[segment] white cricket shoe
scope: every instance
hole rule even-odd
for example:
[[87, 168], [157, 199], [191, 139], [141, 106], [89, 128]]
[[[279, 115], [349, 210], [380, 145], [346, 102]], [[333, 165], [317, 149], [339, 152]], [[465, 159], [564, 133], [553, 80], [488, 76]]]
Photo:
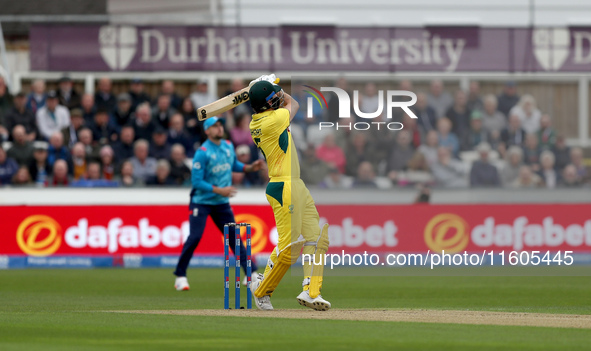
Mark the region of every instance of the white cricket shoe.
[[270, 296], [264, 296], [259, 298], [254, 295], [254, 293], [257, 289], [263, 279], [263, 274], [257, 273], [253, 277], [251, 284], [251, 288], [253, 299], [257, 308], [261, 310], [274, 310], [270, 300]]
[[175, 285], [174, 286], [177, 291], [186, 291], [190, 290], [189, 284], [187, 278], [185, 277], [177, 277], [175, 281]]
[[303, 291], [296, 297], [300, 305], [319, 311], [328, 311], [331, 307], [331, 303], [323, 299], [321, 295], [318, 295], [315, 299], [311, 298], [308, 291]]

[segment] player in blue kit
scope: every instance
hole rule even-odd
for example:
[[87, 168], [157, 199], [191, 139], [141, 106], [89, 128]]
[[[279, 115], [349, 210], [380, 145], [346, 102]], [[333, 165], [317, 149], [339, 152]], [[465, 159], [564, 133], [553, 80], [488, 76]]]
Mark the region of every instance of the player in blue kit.
[[[177, 277], [175, 281], [175, 288], [180, 291], [189, 289], [186, 273], [190, 260], [202, 237], [208, 216], [210, 216], [222, 234], [224, 224], [235, 222], [234, 215], [229, 203], [229, 198], [235, 194], [236, 190], [232, 185], [232, 172], [255, 172], [260, 170], [263, 164], [263, 160], [258, 160], [249, 165], [245, 165], [237, 160], [233, 144], [227, 140], [223, 140], [224, 131], [223, 120], [213, 117], [204, 122], [205, 132], [208, 138], [197, 151], [193, 159], [192, 174], [192, 187], [190, 203], [190, 234], [185, 243], [174, 273]], [[241, 266], [246, 271], [246, 261], [247, 257], [244, 245], [240, 244], [240, 254]], [[230, 247], [235, 253], [235, 240], [234, 231], [230, 231]], [[252, 273], [258, 269], [254, 260], [252, 264]]]

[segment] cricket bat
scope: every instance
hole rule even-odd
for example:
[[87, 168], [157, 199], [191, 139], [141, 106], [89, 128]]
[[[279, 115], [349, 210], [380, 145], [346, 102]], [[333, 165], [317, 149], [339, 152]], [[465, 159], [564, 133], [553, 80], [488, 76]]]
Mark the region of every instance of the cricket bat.
[[[249, 100], [249, 89], [253, 83], [247, 87], [235, 92], [216, 101], [197, 109], [198, 120], [202, 121], [208, 118], [216, 116], [225, 112]], [[277, 78], [274, 83], [277, 84], [281, 79]]]

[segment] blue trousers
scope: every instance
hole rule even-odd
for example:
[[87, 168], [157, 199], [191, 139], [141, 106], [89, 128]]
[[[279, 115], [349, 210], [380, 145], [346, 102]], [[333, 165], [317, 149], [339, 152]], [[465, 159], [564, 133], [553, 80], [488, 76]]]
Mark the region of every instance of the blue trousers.
[[[190, 233], [183, 247], [182, 252], [176, 267], [174, 274], [179, 277], [186, 276], [186, 271], [194, 252], [198, 245], [202, 237], [205, 227], [207, 218], [210, 216], [215, 224], [223, 235], [223, 229], [225, 224], [235, 222], [234, 214], [229, 204], [211, 205], [190, 204], [191, 212], [189, 216], [190, 226]], [[240, 263], [246, 275], [247, 260], [246, 249], [242, 241], [240, 244]], [[229, 230], [229, 242], [232, 252], [235, 252], [235, 235], [234, 230]], [[253, 259], [251, 263], [252, 272], [256, 272], [257, 268], [256, 264]]]

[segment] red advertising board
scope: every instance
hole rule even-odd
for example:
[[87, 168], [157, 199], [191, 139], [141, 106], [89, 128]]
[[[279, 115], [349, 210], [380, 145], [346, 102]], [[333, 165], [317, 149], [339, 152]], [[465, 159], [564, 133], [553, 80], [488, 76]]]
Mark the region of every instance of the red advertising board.
[[[378, 253], [397, 252], [449, 252], [493, 250], [571, 250], [575, 252], [591, 252], [591, 205], [531, 205], [322, 205], [318, 207], [322, 222], [330, 223], [331, 252], [374, 252]], [[0, 255], [50, 256], [55, 255], [113, 255], [136, 253], [144, 255], [178, 255], [184, 239], [189, 234], [188, 207], [179, 205], [169, 206], [146, 205], [140, 206], [1, 206], [2, 228], [0, 234]], [[237, 222], [249, 222], [252, 226], [252, 254], [268, 254], [275, 246], [277, 233], [271, 208], [265, 205], [235, 205], [234, 210]], [[210, 220], [196, 254], [221, 254], [223, 249], [222, 236]]]

